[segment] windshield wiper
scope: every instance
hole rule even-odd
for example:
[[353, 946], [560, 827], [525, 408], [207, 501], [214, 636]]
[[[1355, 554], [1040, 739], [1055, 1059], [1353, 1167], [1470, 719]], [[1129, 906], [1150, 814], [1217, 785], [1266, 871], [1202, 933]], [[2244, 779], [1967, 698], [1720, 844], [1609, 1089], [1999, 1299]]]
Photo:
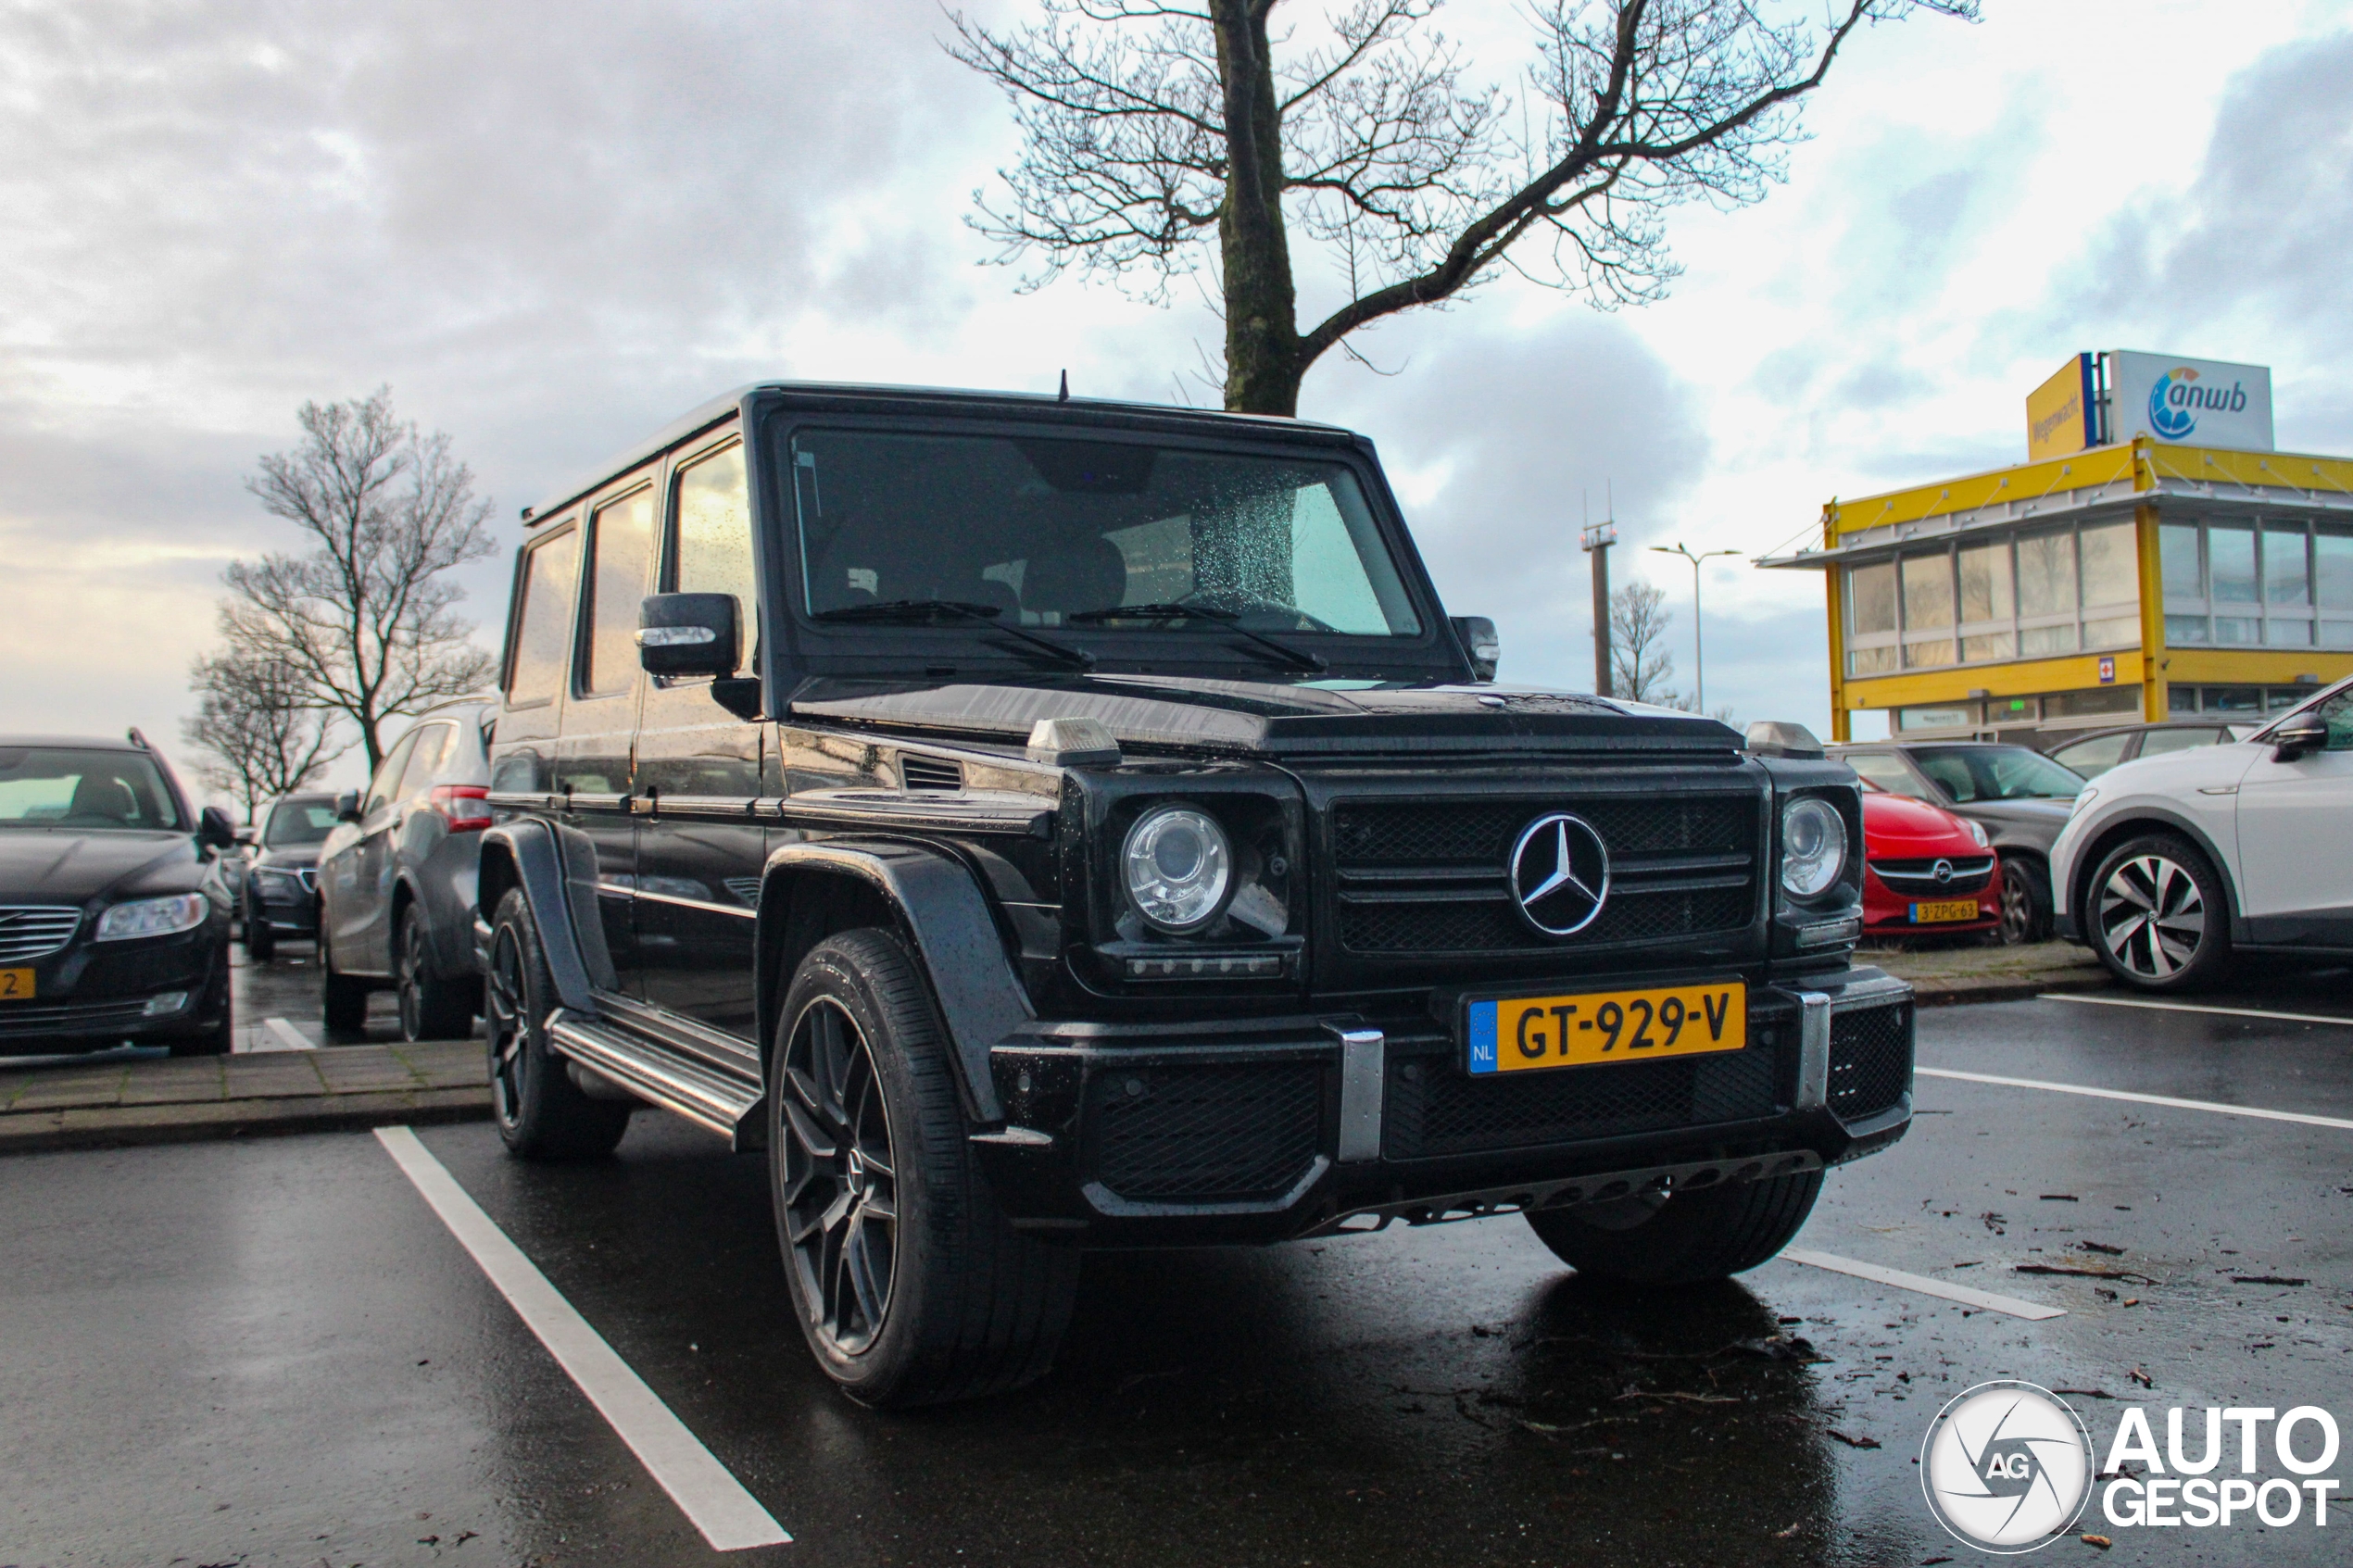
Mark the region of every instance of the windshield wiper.
[[847, 606], [811, 613], [811, 619], [824, 621], [923, 622], [947, 619], [973, 621], [1011, 637], [1051, 657], [1059, 664], [1082, 671], [1092, 670], [1096, 661], [1092, 654], [1054, 642], [1018, 626], [1000, 622], [1000, 607], [941, 599], [912, 599]]
[[1115, 620], [1186, 620], [1214, 625], [1246, 638], [1265, 651], [1279, 659], [1287, 667], [1305, 672], [1323, 673], [1328, 669], [1327, 661], [1316, 654], [1290, 646], [1239, 624], [1238, 613], [1189, 604], [1169, 602], [1109, 608], [1074, 613], [1063, 618], [1069, 624], [1098, 624]]

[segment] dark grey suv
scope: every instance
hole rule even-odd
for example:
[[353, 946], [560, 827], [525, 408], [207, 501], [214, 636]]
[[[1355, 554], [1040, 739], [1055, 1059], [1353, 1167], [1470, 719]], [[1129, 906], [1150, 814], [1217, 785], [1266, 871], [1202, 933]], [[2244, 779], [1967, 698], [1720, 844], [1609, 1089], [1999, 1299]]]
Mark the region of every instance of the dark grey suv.
[[389, 751], [365, 792], [348, 792], [338, 802], [339, 823], [321, 851], [319, 864], [320, 950], [325, 1025], [332, 1037], [352, 1038], [362, 1028], [370, 991], [396, 987], [403, 1036], [413, 1041], [470, 1035], [482, 992], [471, 939], [482, 830], [488, 826], [486, 743], [495, 705], [466, 700], [431, 710]]

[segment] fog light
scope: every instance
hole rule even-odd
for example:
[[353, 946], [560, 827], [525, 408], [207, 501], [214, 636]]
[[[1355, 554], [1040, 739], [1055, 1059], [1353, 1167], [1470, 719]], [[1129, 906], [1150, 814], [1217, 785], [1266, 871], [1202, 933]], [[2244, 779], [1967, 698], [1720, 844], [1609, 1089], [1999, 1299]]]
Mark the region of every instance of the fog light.
[[1858, 940], [1860, 934], [1860, 921], [1856, 917], [1818, 923], [1799, 928], [1796, 944], [1801, 947], [1812, 947]]
[[187, 1000], [187, 993], [175, 992], [159, 994], [150, 997], [145, 1005], [144, 1015], [152, 1017], [173, 1013], [182, 1010]]

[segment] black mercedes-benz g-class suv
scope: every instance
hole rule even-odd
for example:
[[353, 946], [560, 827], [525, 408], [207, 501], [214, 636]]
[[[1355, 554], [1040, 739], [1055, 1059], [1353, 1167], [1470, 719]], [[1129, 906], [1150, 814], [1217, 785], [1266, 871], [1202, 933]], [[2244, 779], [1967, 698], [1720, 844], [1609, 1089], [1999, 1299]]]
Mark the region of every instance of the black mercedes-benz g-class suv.
[[1719, 1278], [1767, 1261], [1806, 1221], [1827, 1166], [1887, 1147], [1909, 1123], [1913, 1021], [1908, 987], [1850, 960], [1861, 904], [1858, 785], [1793, 725], [1753, 746], [1710, 719], [1493, 682], [1492, 629], [1446, 618], [1366, 440], [1299, 421], [1009, 395], [764, 383], [710, 404], [526, 517], [508, 624], [477, 921], [498, 1126], [518, 1155], [601, 1154], [648, 1101], [766, 1155], [789, 1287], [816, 1358], [859, 1400], [899, 1405], [1001, 1390], [1045, 1370], [1068, 1315], [1080, 1248], [1264, 1241], [1515, 1211], [1580, 1273], [1651, 1285]]

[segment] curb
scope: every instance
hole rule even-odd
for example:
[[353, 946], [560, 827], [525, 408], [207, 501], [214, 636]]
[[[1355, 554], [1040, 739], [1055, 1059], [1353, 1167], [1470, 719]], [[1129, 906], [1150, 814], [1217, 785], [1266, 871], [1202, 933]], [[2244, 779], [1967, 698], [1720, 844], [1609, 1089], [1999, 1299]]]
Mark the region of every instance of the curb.
[[492, 1109], [487, 1085], [476, 1087], [132, 1106], [81, 1107], [0, 1116], [0, 1155], [368, 1129], [384, 1125], [443, 1123], [490, 1119]]
[[2068, 972], [2044, 979], [2015, 979], [2008, 977], [1979, 983], [1969, 981], [1913, 981], [1916, 1004], [1921, 1007], [1938, 1007], [2033, 999], [2044, 995], [2104, 991], [2113, 988], [2112, 982], [2103, 971], [2089, 974]]

